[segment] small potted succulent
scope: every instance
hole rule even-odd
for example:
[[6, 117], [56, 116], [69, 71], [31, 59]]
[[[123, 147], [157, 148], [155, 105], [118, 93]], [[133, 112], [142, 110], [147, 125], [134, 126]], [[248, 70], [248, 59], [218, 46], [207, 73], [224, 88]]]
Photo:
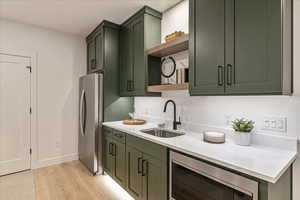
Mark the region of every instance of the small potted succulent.
[[238, 119], [237, 119], [232, 122], [232, 127], [235, 131], [235, 140], [236, 144], [244, 146], [248, 146], [251, 144], [252, 132], [253, 131], [255, 122], [253, 121], [242, 118]]

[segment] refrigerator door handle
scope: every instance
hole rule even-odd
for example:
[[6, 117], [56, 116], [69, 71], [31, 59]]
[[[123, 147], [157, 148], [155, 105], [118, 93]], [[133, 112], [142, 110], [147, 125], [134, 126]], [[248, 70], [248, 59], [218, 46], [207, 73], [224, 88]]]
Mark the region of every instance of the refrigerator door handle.
[[[81, 133], [84, 137], [85, 134], [86, 118], [86, 103], [85, 90], [82, 90], [80, 101], [80, 108], [79, 121]], [[84, 113], [83, 110], [83, 105], [84, 107]], [[84, 117], [81, 116], [85, 115], [84, 116]]]

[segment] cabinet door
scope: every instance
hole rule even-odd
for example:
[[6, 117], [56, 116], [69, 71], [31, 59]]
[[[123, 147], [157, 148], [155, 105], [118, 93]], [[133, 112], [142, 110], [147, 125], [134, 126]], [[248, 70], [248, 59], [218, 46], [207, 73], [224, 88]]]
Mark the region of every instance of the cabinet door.
[[156, 159], [154, 157], [144, 154], [143, 155], [142, 167], [143, 187], [143, 193], [142, 198], [144, 200], [163, 200], [168, 199], [167, 196], [167, 184], [168, 186], [167, 179], [167, 162]]
[[127, 191], [133, 196], [135, 200], [141, 199], [142, 195], [142, 177], [141, 173], [142, 168], [141, 163], [142, 165], [142, 153], [134, 148], [130, 146], [127, 145], [126, 150], [127, 159], [126, 157], [127, 163]]
[[115, 159], [113, 155], [113, 143], [111, 138], [109, 137], [104, 137], [103, 144], [103, 154], [102, 152], [103, 160], [103, 167], [106, 173], [107, 173], [111, 176], [115, 175], [114, 174], [115, 164]]
[[131, 30], [131, 26], [125, 26], [121, 29], [120, 34], [120, 92], [121, 96], [129, 96], [130, 93], [133, 89], [133, 74], [132, 55]]
[[190, 38], [189, 43], [190, 59], [190, 95], [217, 95], [224, 94], [225, 87], [224, 80], [224, 52], [224, 40], [225, 42], [224, 33], [224, 16], [225, 0], [190, 0]]
[[226, 94], [279, 94], [281, 91], [281, 56], [282, 58], [281, 51], [281, 0], [237, 0], [239, 1], [229, 0], [226, 6], [226, 64], [227, 68], [226, 77]]
[[98, 33], [95, 37], [95, 51], [96, 65], [96, 69], [99, 70], [103, 69], [104, 63], [104, 50], [103, 33], [102, 31]]
[[115, 141], [114, 142], [114, 153], [113, 153], [115, 157], [115, 166], [114, 177], [119, 184], [124, 187], [126, 186], [126, 159], [125, 144]]
[[132, 24], [132, 30], [133, 60], [133, 80], [134, 80], [133, 84], [133, 88], [134, 92], [137, 95], [146, 93], [145, 92], [145, 82], [146, 70], [145, 72], [146, 67], [145, 58], [144, 37], [144, 21], [142, 17], [135, 20]]
[[93, 39], [89, 41], [88, 40], [87, 47], [87, 57], [88, 55], [87, 63], [88, 61], [87, 65], [88, 69], [87, 70], [88, 73], [95, 69], [96, 67], [96, 62], [95, 45], [95, 40]]

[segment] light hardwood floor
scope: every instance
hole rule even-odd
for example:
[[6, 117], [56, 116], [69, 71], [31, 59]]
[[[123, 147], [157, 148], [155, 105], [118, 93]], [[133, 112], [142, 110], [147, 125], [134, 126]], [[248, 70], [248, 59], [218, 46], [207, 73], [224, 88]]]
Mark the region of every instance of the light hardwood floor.
[[0, 200], [35, 200], [35, 191], [34, 180], [33, 175], [31, 171], [24, 171], [26, 172], [22, 172], [0, 177]]
[[36, 196], [36, 200], [132, 200], [132, 198], [120, 187], [113, 182], [111, 178], [107, 176], [92, 176], [86, 169], [79, 161], [72, 161], [74, 162], [65, 163], [35, 170], [33, 171], [34, 177], [35, 188]]

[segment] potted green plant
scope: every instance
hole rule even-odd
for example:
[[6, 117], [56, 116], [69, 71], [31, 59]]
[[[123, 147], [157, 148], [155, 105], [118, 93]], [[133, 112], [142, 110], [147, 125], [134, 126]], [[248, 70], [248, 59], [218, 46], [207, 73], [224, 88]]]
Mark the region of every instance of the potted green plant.
[[251, 120], [243, 119], [245, 118], [239, 118], [241, 119], [237, 119], [232, 122], [232, 128], [234, 129], [235, 133], [235, 140], [236, 144], [244, 146], [249, 146], [251, 143], [252, 134], [254, 127], [255, 122]]

